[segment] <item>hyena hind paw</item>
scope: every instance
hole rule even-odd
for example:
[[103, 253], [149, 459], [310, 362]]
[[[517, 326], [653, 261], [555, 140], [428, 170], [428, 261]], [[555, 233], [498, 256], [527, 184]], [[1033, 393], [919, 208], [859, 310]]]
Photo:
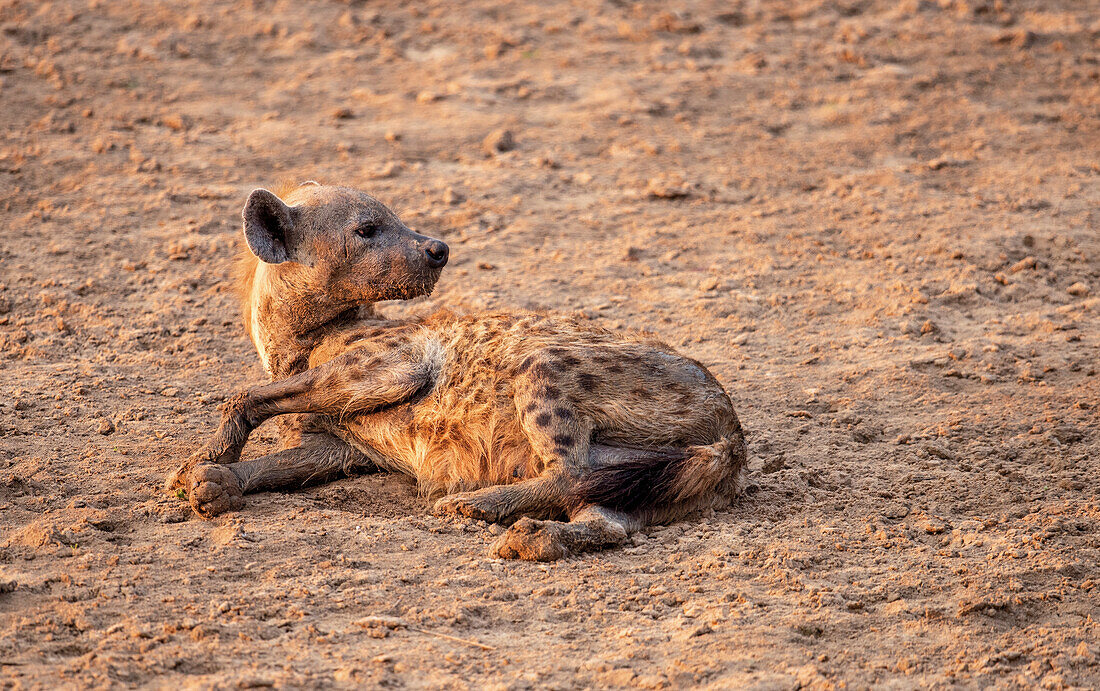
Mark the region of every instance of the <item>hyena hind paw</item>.
[[569, 553], [562, 540], [563, 523], [553, 521], [546, 521], [523, 517], [499, 537], [490, 549], [490, 555], [504, 559], [515, 559], [544, 562], [555, 561], [564, 557]]
[[442, 497], [434, 504], [433, 513], [437, 515], [463, 517], [494, 523], [500, 522], [504, 517], [501, 512], [492, 507], [484, 500], [470, 495], [474, 493], [460, 493]]

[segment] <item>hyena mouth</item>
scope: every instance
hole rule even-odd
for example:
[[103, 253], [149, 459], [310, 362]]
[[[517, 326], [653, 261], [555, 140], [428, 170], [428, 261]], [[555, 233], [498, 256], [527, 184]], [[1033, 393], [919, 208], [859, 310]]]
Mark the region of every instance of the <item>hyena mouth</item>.
[[427, 276], [406, 282], [393, 286], [394, 295], [394, 299], [402, 299], [406, 300], [418, 297], [429, 297], [434, 290], [439, 276], [441, 272], [437, 270], [432, 272]]

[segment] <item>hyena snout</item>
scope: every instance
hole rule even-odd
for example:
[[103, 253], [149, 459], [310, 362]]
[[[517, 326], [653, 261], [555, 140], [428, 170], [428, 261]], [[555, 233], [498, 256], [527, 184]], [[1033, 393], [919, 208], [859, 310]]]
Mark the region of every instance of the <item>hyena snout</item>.
[[426, 257], [427, 264], [434, 269], [441, 269], [446, 265], [449, 255], [449, 248], [446, 243], [439, 240], [432, 239], [423, 244], [423, 250]]

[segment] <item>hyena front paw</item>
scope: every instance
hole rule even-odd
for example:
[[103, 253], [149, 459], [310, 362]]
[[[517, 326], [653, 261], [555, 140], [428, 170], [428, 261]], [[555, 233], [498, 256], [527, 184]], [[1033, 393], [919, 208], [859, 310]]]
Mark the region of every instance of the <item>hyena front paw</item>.
[[478, 497], [471, 491], [470, 493], [460, 493], [446, 496], [438, 500], [433, 507], [433, 511], [436, 515], [461, 516], [493, 523], [501, 521], [504, 517], [499, 510], [492, 506], [488, 500]]
[[169, 492], [182, 489], [186, 491], [189, 485], [189, 477], [193, 470], [200, 466], [209, 464], [228, 465], [238, 461], [240, 457], [240, 449], [235, 447], [219, 452], [215, 450], [205, 449], [193, 455], [172, 472], [166, 480], [165, 487]]
[[564, 524], [554, 521], [546, 521], [523, 517], [499, 537], [490, 549], [491, 555], [506, 559], [518, 559], [530, 561], [554, 561], [566, 556], [568, 552], [561, 539]]
[[190, 504], [196, 513], [206, 519], [210, 519], [222, 513], [241, 508], [243, 504], [243, 490], [241, 480], [226, 466], [211, 464], [201, 464], [191, 469], [187, 483]]

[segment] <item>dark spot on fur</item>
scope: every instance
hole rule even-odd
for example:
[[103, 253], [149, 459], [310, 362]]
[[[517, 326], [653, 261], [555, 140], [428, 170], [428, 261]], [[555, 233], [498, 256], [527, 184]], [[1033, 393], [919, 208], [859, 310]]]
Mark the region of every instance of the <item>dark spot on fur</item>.
[[534, 358], [531, 356], [529, 356], [523, 360], [516, 369], [516, 373], [522, 373], [528, 370], [534, 363]]
[[552, 441], [559, 447], [572, 447], [574, 443], [574, 439], [572, 435], [566, 434], [560, 434], [552, 437]]
[[559, 389], [552, 385], [543, 386], [540, 392], [540, 396], [547, 399], [556, 399], [560, 397], [561, 393]]
[[590, 390], [594, 389], [598, 386], [600, 379], [594, 374], [586, 372], [576, 374], [576, 378], [577, 382], [583, 389]]
[[624, 368], [620, 364], [616, 363], [608, 366], [607, 369], [610, 372], [616, 374], [620, 374], [624, 372]]
[[642, 387], [636, 387], [631, 391], [632, 395], [644, 400], [650, 400], [654, 397], [652, 393], [648, 390]]
[[561, 358], [560, 363], [566, 367], [575, 367], [581, 363], [581, 359], [571, 355], [567, 355]]
[[558, 408], [554, 410], [554, 414], [561, 420], [571, 420], [575, 417], [571, 409], [565, 408]]
[[539, 409], [539, 404], [536, 402], [530, 402], [525, 406], [524, 411], [526, 413], [532, 413]]
[[552, 375], [552, 369], [548, 364], [540, 362], [532, 367], [531, 370], [532, 375], [543, 378], [550, 378]]
[[540, 427], [547, 427], [550, 423], [552, 419], [550, 413], [543, 412], [536, 416], [535, 421], [536, 425]]

